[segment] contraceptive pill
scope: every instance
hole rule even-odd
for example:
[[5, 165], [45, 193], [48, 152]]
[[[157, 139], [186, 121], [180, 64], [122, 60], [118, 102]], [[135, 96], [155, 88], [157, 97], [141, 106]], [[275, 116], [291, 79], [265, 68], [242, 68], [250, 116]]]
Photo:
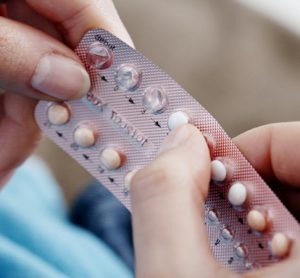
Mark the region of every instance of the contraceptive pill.
[[138, 171], [136, 168], [135, 170], [133, 170], [127, 173], [124, 179], [124, 184], [126, 191], [130, 191], [132, 180], [134, 176]]
[[96, 136], [94, 131], [91, 127], [82, 125], [76, 128], [74, 132], [74, 140], [77, 145], [81, 147], [86, 148], [90, 147], [94, 145], [96, 141]]
[[[240, 273], [260, 267], [270, 266], [286, 258], [295, 239], [300, 239], [300, 227], [296, 220], [249, 163], [215, 119], [190, 95], [175, 81], [147, 58], [105, 30], [95, 29], [86, 34], [76, 49], [76, 53], [86, 68], [90, 76], [92, 86], [86, 97], [79, 100], [66, 101], [62, 103], [55, 103], [47, 101], [40, 101], [35, 110], [35, 118], [40, 128], [56, 143], [75, 159], [101, 183], [111, 191], [127, 208], [131, 211], [131, 184], [137, 170], [146, 167], [158, 156], [161, 145], [172, 129], [190, 122], [205, 135], [210, 150], [211, 164], [211, 178], [208, 195], [205, 205], [205, 225], [211, 250], [217, 261], [233, 271]], [[194, 167], [199, 167], [199, 176], [195, 179], [200, 182], [202, 178], [201, 166], [196, 160]], [[189, 185], [180, 180], [174, 182], [180, 183], [182, 188]], [[230, 106], [222, 108], [230, 112]], [[142, 191], [144, 184], [138, 185]], [[196, 193], [192, 198], [198, 198]], [[178, 161], [183, 158], [175, 157]], [[153, 46], [160, 46], [154, 42]]]
[[111, 147], [107, 147], [109, 148], [106, 148], [102, 151], [100, 156], [100, 160], [104, 167], [109, 170], [115, 170], [119, 168], [122, 164], [122, 157], [119, 151]]
[[224, 163], [219, 160], [216, 159], [211, 162], [211, 174], [212, 180], [218, 182], [222, 182], [226, 180], [227, 172], [226, 165], [225, 167]]
[[246, 186], [242, 183], [241, 182], [237, 182], [232, 185], [231, 186], [228, 192], [228, 199], [230, 203], [234, 206], [241, 206], [245, 203], [247, 199], [247, 195], [248, 195]]
[[54, 103], [48, 108], [47, 115], [48, 119], [51, 124], [56, 125], [63, 125], [67, 123], [69, 121], [70, 117], [70, 112], [67, 106], [63, 104], [58, 103]]
[[173, 130], [178, 127], [182, 125], [187, 124], [190, 122], [190, 118], [189, 118], [188, 114], [183, 111], [176, 111], [171, 114], [168, 119], [168, 126], [169, 130]]
[[276, 257], [283, 257], [287, 255], [290, 249], [290, 239], [283, 233], [277, 233], [273, 235], [273, 236], [270, 243], [270, 247], [272, 255]]
[[251, 229], [258, 232], [263, 232], [267, 229], [268, 223], [267, 218], [265, 214], [258, 210], [252, 209], [247, 215], [247, 222]]

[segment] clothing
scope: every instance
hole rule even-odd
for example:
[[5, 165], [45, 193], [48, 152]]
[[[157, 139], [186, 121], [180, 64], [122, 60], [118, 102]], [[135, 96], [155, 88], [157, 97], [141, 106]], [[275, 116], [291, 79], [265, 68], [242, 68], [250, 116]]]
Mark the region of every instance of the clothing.
[[13, 177], [0, 192], [0, 277], [17, 278], [41, 278], [53, 278], [72, 277], [76, 278], [103, 277], [121, 278], [134, 277], [129, 269], [108, 246], [91, 233], [71, 223], [68, 219], [67, 214], [59, 188], [47, 169], [39, 159], [31, 158], [18, 169]]
[[134, 267], [133, 244], [132, 235], [131, 215], [127, 209], [122, 205], [118, 199], [103, 186], [96, 181], [94, 181], [85, 188], [84, 192], [79, 197], [71, 210], [71, 220], [76, 224], [92, 232], [108, 245], [115, 251], [130, 268], [132, 271]]

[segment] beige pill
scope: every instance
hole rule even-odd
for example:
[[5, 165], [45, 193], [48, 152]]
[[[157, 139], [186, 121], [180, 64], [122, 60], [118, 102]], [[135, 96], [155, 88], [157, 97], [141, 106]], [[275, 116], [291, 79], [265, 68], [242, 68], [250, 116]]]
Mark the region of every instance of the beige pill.
[[261, 232], [265, 231], [267, 227], [267, 220], [265, 215], [259, 211], [257, 210], [252, 210], [248, 213], [247, 217], [247, 221], [250, 228], [256, 231]]
[[67, 107], [61, 104], [52, 104], [48, 109], [48, 119], [51, 124], [56, 125], [63, 125], [67, 123], [69, 121], [70, 117], [70, 113]]
[[287, 255], [290, 249], [290, 241], [289, 239], [285, 234], [281, 233], [276, 233], [272, 238], [270, 245], [271, 253], [276, 257], [283, 257]]
[[88, 148], [86, 147], [90, 147], [94, 145], [96, 141], [96, 137], [93, 129], [89, 127], [85, 126], [81, 126], [76, 129], [74, 133], [74, 139], [75, 143], [81, 147]]
[[121, 166], [122, 162], [122, 159], [120, 153], [116, 150], [112, 148], [105, 148], [101, 153], [100, 160], [104, 167], [109, 170], [113, 170], [117, 169]]
[[127, 191], [130, 191], [130, 188], [132, 180], [134, 176], [138, 171], [139, 170], [134, 170], [129, 172], [128, 172], [124, 179], [124, 185]]

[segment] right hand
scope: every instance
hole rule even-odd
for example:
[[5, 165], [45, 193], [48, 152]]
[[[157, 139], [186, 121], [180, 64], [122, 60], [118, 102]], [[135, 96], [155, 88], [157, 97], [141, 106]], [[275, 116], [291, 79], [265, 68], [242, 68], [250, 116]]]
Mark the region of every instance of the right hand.
[[[289, 257], [273, 266], [240, 275], [231, 272], [216, 262], [210, 249], [206, 228], [204, 224], [204, 203], [207, 196], [210, 179], [210, 157], [206, 142], [197, 128], [187, 125], [178, 128], [171, 132], [162, 147], [161, 153], [153, 163], [138, 172], [133, 178], [131, 188], [134, 239], [136, 255], [136, 269], [137, 277], [145, 278], [160, 277], [170, 277], [232, 278], [290, 278], [299, 277], [300, 269], [300, 242], [294, 241]], [[294, 213], [299, 215], [300, 179], [300, 122], [279, 124], [266, 126], [252, 130], [234, 139], [236, 144], [256, 169], [266, 180], [281, 183], [281, 195], [286, 197], [285, 201], [293, 204]]]

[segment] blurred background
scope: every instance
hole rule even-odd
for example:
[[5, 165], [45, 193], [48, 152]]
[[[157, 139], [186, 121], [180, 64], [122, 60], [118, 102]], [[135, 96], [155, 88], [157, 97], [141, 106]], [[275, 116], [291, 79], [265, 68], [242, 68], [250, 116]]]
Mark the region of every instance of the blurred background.
[[[300, 33], [300, 5], [298, 0], [242, 0], [238, 1], [230, 0], [133, 0], [129, 1], [115, 0], [119, 13], [134, 41], [137, 49], [143, 53], [167, 72], [205, 107], [211, 112], [229, 134], [233, 137], [251, 128], [268, 123], [299, 120], [300, 88]], [[68, 203], [72, 201], [91, 177], [75, 162], [53, 144], [45, 139], [37, 151], [50, 165], [58, 181], [62, 186]]]

